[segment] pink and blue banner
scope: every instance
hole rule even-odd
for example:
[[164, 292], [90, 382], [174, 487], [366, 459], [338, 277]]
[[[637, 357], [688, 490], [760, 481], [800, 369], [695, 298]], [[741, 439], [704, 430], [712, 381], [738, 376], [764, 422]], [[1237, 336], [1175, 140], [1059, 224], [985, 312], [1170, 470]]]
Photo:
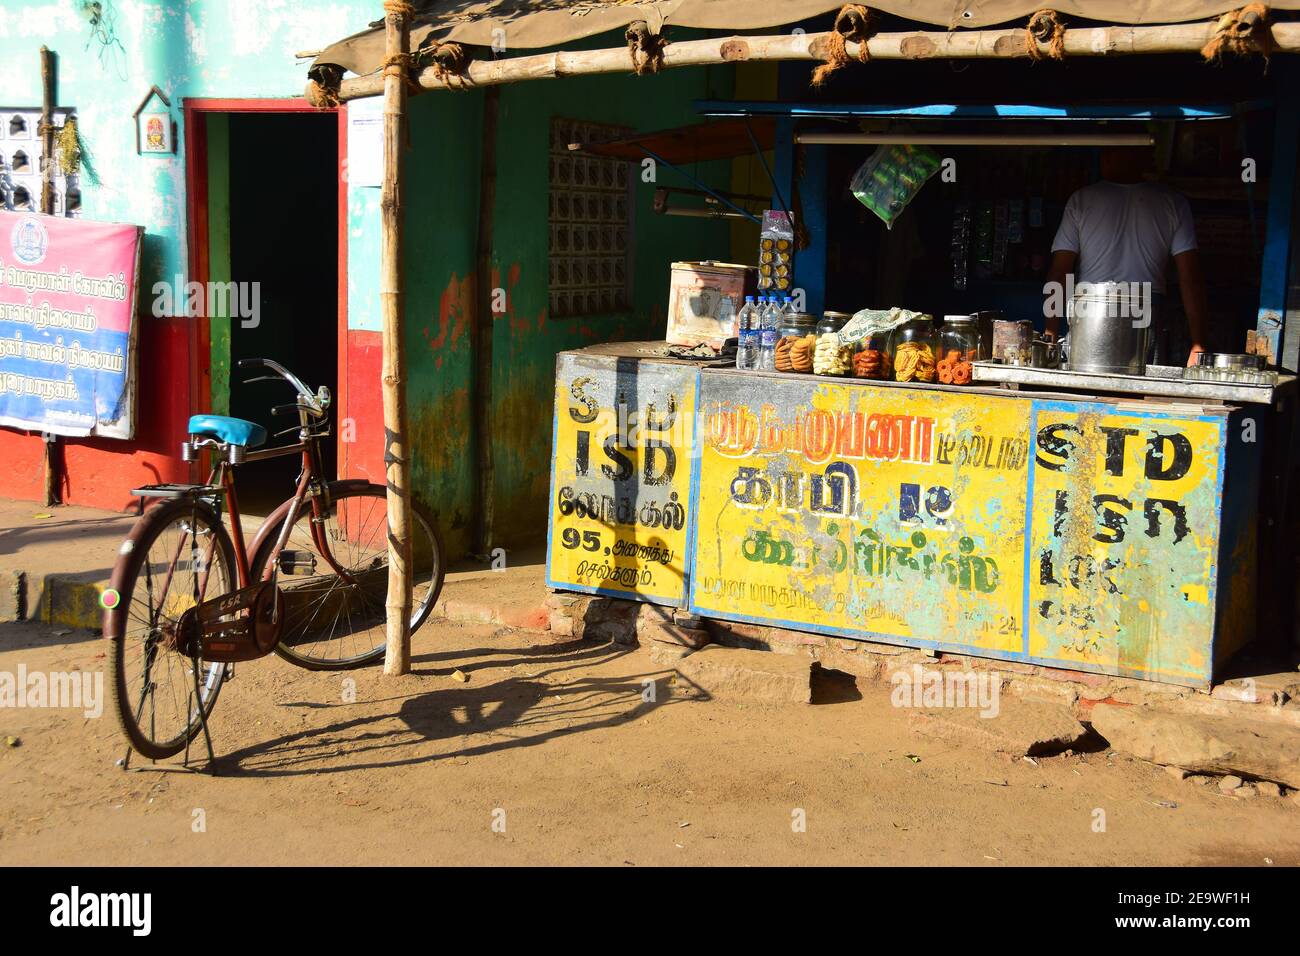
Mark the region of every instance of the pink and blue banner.
[[142, 227], [0, 210], [0, 425], [69, 436], [134, 437], [135, 314]]

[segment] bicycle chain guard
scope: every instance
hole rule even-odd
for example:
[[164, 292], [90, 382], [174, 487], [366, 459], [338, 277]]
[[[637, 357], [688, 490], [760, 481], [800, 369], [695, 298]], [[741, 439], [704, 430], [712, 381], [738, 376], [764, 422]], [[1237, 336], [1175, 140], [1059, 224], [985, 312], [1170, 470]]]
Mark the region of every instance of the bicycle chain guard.
[[178, 643], [181, 653], [211, 662], [236, 662], [256, 659], [270, 654], [279, 643], [284, 616], [284, 601], [282, 593], [273, 581], [266, 581], [202, 603], [184, 612], [177, 624]]

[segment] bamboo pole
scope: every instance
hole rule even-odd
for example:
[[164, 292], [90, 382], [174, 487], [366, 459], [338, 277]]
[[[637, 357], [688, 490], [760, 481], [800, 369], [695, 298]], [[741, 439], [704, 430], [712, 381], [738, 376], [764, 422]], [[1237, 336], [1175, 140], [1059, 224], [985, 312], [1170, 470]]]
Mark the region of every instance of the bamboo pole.
[[381, 245], [382, 383], [384, 418], [389, 564], [386, 604], [386, 649], [384, 673], [392, 676], [410, 672], [411, 546], [410, 472], [406, 400], [406, 367], [403, 335], [401, 194], [406, 92], [405, 56], [409, 45], [409, 5], [388, 0], [385, 4], [385, 59], [392, 65], [384, 70], [384, 171], [381, 195]]
[[[40, 211], [46, 215], [53, 215], [55, 210], [54, 172], [55, 166], [55, 138], [54, 116], [57, 100], [56, 90], [57, 86], [55, 54], [43, 45], [40, 49], [40, 58], [43, 95], [40, 131], [42, 146]], [[62, 450], [57, 436], [47, 432], [44, 436], [44, 486], [46, 507], [61, 504], [62, 462]]]
[[[505, 59], [472, 61], [464, 77], [440, 77], [432, 66], [424, 68], [415, 79], [423, 90], [495, 85], [520, 81], [595, 74], [632, 72], [632, 61], [626, 46], [611, 49], [555, 52]], [[1028, 58], [1024, 28], [943, 32], [936, 31], [878, 34], [867, 41], [871, 60], [967, 59], [974, 58], [1001, 59]], [[736, 36], [669, 43], [664, 50], [664, 68], [755, 61], [826, 61], [829, 33], [770, 36]], [[1064, 36], [1066, 56], [1108, 56], [1169, 53], [1197, 54], [1213, 36], [1216, 24], [1207, 22], [1149, 26], [1117, 26], [1067, 29]], [[344, 101], [378, 95], [384, 88], [382, 73], [377, 72], [343, 80], [338, 96]], [[1300, 23], [1274, 23], [1271, 28], [1278, 53], [1300, 53]], [[848, 41], [845, 51], [855, 61], [860, 45]], [[1045, 55], [1049, 47], [1039, 44]]]
[[485, 91], [483, 100], [481, 146], [482, 153], [476, 257], [477, 286], [475, 315], [472, 327], [475, 364], [473, 418], [479, 480], [475, 535], [475, 552], [491, 563], [494, 517], [495, 474], [493, 452], [493, 412], [494, 288], [491, 265], [497, 172], [496, 156], [499, 118], [499, 88], [492, 87]]

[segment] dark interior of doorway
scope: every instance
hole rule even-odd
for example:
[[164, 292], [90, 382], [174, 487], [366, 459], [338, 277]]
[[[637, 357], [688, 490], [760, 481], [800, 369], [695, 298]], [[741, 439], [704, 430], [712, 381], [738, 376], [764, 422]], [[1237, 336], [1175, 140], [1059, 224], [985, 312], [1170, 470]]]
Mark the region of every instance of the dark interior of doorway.
[[[237, 368], [240, 358], [271, 358], [290, 370], [312, 390], [324, 385], [337, 395], [337, 282], [338, 258], [337, 122], [333, 114], [293, 113], [236, 113], [230, 115], [230, 278], [237, 283], [260, 283], [260, 321], [231, 321], [231, 377], [230, 414], [263, 424], [272, 435], [297, 423], [291, 415], [272, 416], [269, 409], [295, 400], [289, 386], [272, 383], [240, 384], [252, 374]], [[290, 495], [301, 463], [294, 456], [243, 465], [238, 476], [245, 507], [271, 506]], [[336, 456], [333, 438], [322, 443], [327, 476], [335, 476]], [[274, 445], [297, 440], [293, 433], [271, 440]]]

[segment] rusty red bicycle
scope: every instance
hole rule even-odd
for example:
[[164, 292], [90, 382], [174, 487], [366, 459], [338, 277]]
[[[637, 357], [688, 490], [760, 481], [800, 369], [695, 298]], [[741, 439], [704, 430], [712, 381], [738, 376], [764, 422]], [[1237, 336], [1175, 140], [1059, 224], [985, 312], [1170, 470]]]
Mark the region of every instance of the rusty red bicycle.
[[[203, 485], [158, 484], [132, 490], [144, 502], [153, 498], [121, 546], [105, 599], [104, 635], [110, 640], [111, 689], [119, 722], [134, 751], [156, 761], [186, 750], [202, 729], [212, 754], [207, 721], [235, 664], [275, 653], [301, 668], [339, 671], [380, 661], [385, 648], [385, 600], [388, 571], [387, 506], [385, 487], [362, 480], [327, 481], [322, 472], [321, 441], [329, 436], [330, 390], [310, 391], [294, 374], [270, 359], [246, 359], [237, 365], [273, 373], [247, 381], [285, 382], [297, 392], [294, 402], [272, 408], [272, 415], [297, 413], [299, 423], [274, 437], [297, 432], [297, 442], [265, 449], [267, 430], [253, 422], [225, 416], [194, 415], [181, 454], [189, 462], [211, 455], [210, 475]], [[245, 546], [234, 473], [241, 463], [301, 454], [302, 466], [293, 495], [270, 514]], [[412, 632], [431, 614], [443, 581], [443, 551], [434, 520], [424, 505], [412, 500]]]

